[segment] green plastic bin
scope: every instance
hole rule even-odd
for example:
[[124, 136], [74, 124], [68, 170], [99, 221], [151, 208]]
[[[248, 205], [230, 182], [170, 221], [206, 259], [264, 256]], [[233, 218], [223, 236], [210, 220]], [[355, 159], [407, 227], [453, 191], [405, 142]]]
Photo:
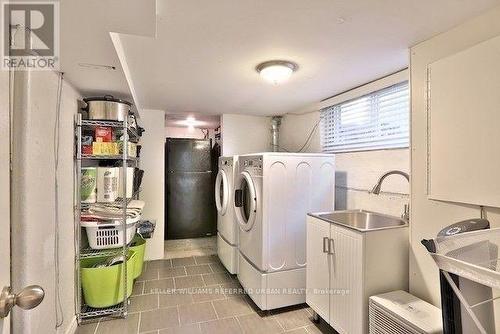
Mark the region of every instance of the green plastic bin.
[[[81, 274], [83, 294], [85, 302], [88, 306], [96, 308], [104, 308], [119, 304], [124, 301], [124, 286], [122, 277], [123, 273], [122, 264], [99, 268], [92, 268], [96, 264], [105, 261], [108, 257], [95, 257], [81, 260]], [[129, 250], [127, 257], [127, 297], [129, 297], [132, 293], [136, 253]]]
[[146, 240], [142, 238], [139, 234], [136, 234], [131, 243], [136, 245], [130, 247], [128, 248], [136, 253], [135, 259], [134, 272], [134, 279], [138, 278], [142, 273], [144, 261], [145, 252], [146, 244]]

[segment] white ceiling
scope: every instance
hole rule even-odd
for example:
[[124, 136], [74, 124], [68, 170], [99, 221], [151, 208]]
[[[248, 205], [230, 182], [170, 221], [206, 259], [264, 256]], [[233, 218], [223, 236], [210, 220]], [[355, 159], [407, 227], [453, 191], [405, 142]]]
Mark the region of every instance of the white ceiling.
[[[110, 36], [110, 32], [115, 32], [154, 37], [156, 32], [156, 0], [151, 0], [65, 0], [60, 2], [60, 55], [61, 69], [65, 74], [65, 78], [75, 86], [84, 96], [110, 94], [130, 100], [132, 99], [131, 92]], [[115, 66], [117, 70], [111, 70], [84, 68], [78, 65], [80, 63], [88, 63], [93, 64]]]
[[[111, 93], [123, 98], [131, 98], [132, 92], [141, 109], [161, 109], [173, 114], [219, 115], [225, 113], [272, 115], [296, 111], [330, 96], [404, 68], [408, 65], [408, 47], [448, 29], [500, 3], [500, 0], [380, 0], [376, 1], [356, 0], [215, 0], [208, 1], [192, 0], [82, 0], [61, 0], [61, 63], [67, 79], [85, 95]], [[272, 86], [260, 79], [254, 68], [258, 63], [271, 59], [288, 59], [297, 62], [300, 67], [288, 82], [280, 86]], [[90, 63], [117, 66], [115, 71], [82, 69], [77, 63]], [[120, 46], [115, 50], [109, 32], [115, 32]]]

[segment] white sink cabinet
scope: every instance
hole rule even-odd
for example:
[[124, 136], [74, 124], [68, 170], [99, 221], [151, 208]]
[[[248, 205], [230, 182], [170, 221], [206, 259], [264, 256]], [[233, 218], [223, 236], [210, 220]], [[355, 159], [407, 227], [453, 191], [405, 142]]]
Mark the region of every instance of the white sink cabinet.
[[370, 296], [395, 290], [408, 290], [408, 251], [409, 247], [408, 238], [408, 226], [397, 227], [363, 232], [315, 217], [307, 216], [307, 241], [306, 302], [318, 315], [340, 333], [358, 334], [368, 332], [368, 301]]

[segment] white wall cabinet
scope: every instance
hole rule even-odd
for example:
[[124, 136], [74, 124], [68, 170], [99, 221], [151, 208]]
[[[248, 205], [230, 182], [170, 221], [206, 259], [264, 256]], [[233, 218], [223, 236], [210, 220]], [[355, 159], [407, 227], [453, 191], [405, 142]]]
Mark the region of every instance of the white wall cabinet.
[[428, 86], [427, 109], [428, 115], [428, 155], [429, 159], [428, 178], [428, 197], [432, 199], [496, 207], [500, 207], [500, 179], [498, 173], [500, 166], [500, 132], [498, 126], [500, 119], [499, 107], [500, 103], [500, 78], [498, 74], [500, 70], [500, 35], [454, 54], [438, 60], [428, 65]]
[[358, 334], [368, 332], [368, 298], [373, 295], [396, 290], [408, 290], [408, 227], [397, 228], [366, 232], [361, 232], [325, 221], [308, 215], [307, 222], [307, 270], [306, 275], [307, 283], [306, 302], [318, 315], [340, 333]]

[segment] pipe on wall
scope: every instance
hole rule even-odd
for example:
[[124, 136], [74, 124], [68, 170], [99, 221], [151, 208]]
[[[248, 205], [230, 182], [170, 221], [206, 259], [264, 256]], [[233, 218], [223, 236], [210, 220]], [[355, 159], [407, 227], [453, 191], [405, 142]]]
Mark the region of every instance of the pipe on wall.
[[282, 117], [283, 116], [273, 116], [271, 119], [271, 125], [272, 145], [272, 151], [274, 152], [278, 152], [279, 150], [279, 133]]

